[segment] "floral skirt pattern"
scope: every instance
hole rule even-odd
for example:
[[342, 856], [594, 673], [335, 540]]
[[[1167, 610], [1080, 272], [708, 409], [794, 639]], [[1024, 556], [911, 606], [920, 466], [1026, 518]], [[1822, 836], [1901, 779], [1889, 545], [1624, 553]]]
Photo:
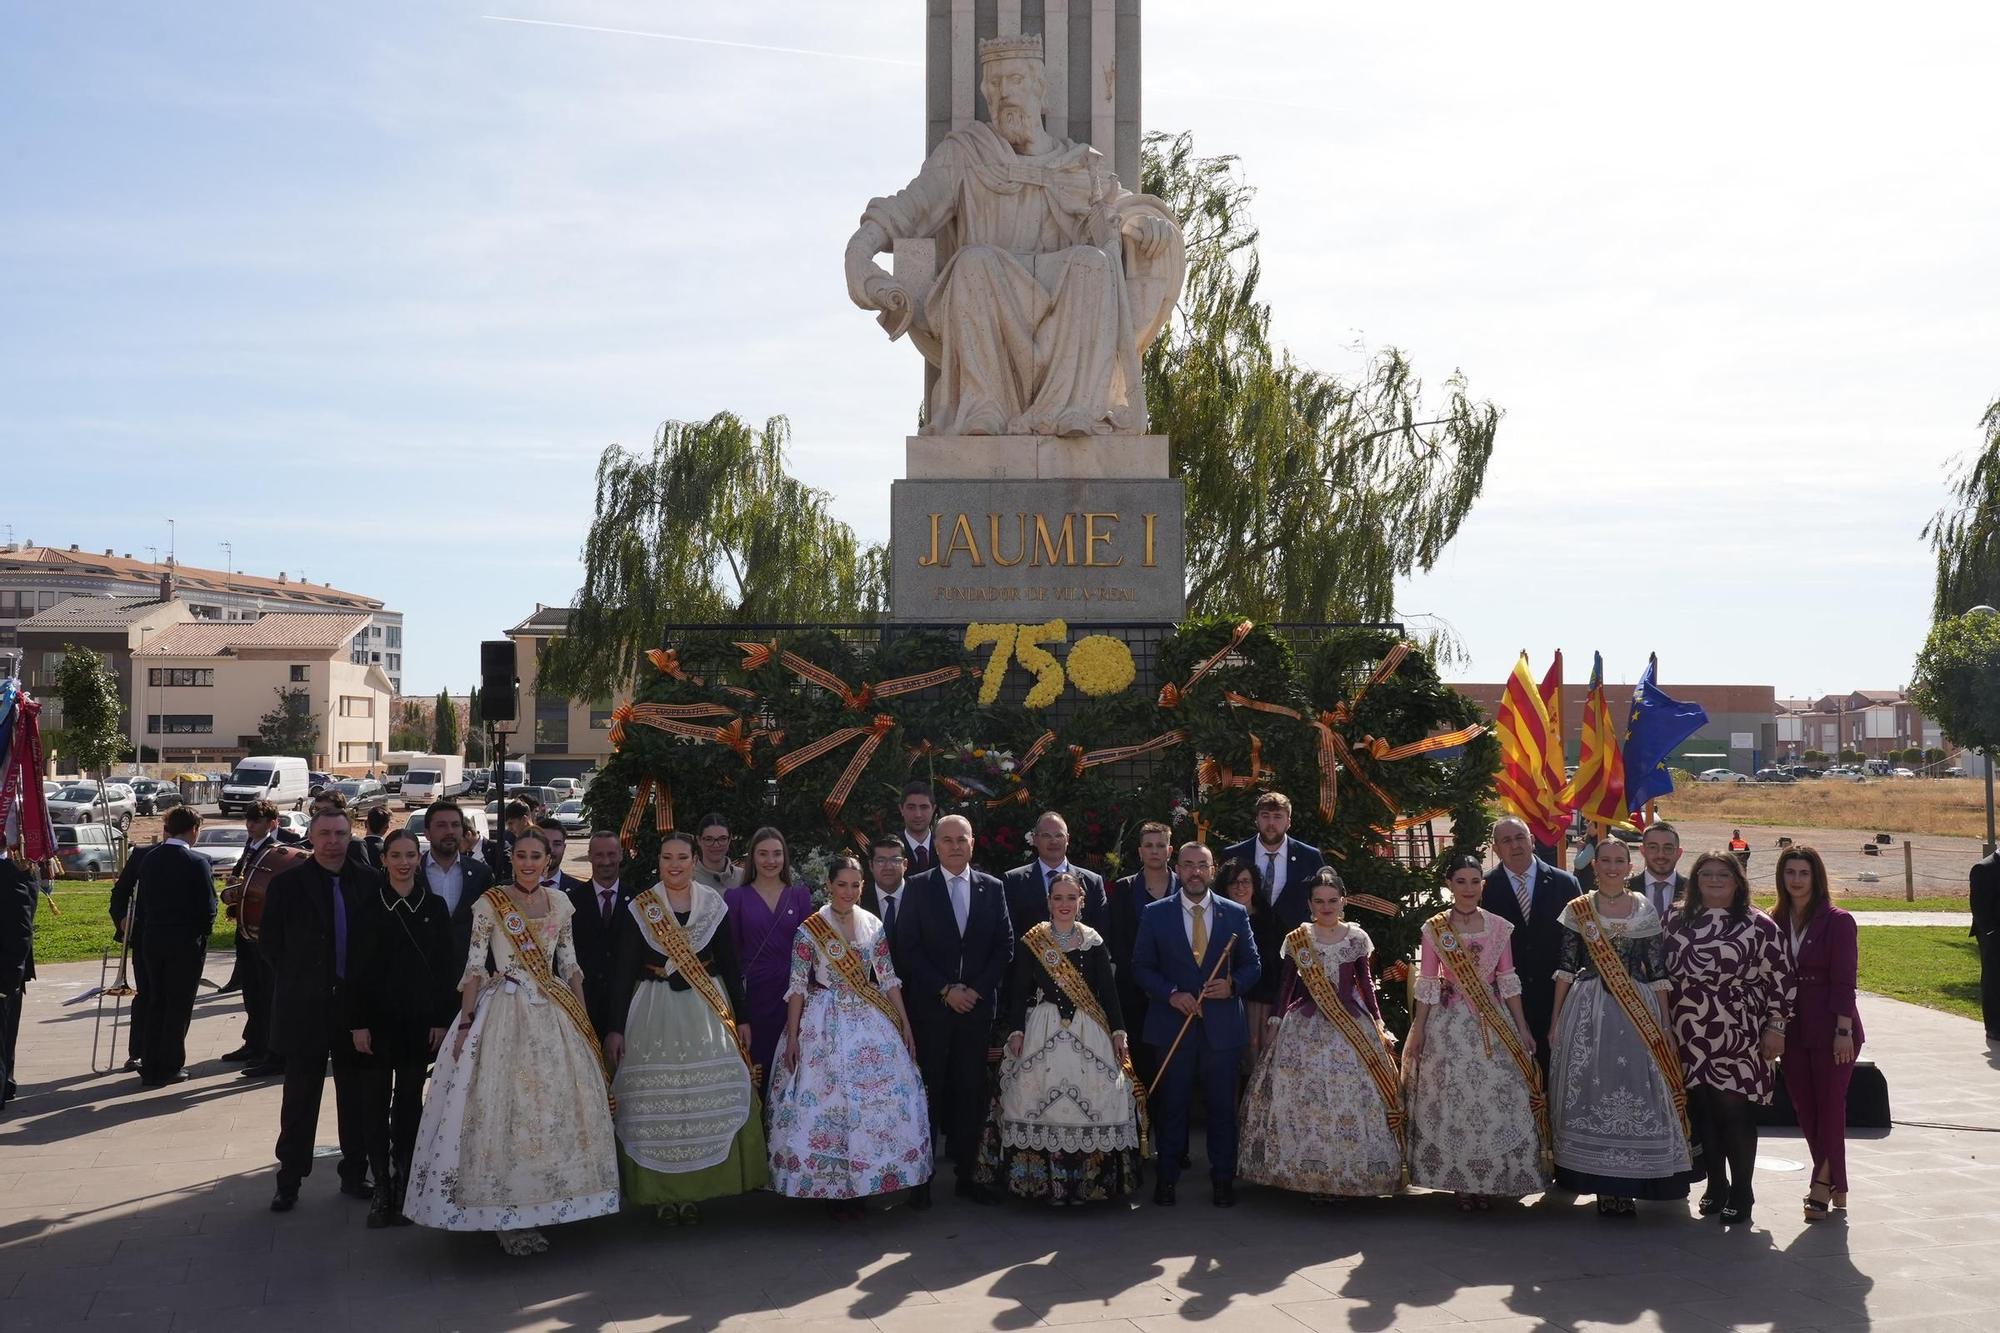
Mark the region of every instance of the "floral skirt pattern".
[[[1404, 1151], [1387, 1120], [1381, 1095], [1351, 1043], [1314, 1009], [1296, 1008], [1282, 1019], [1275, 1037], [1253, 1071], [1240, 1114], [1239, 1175], [1253, 1183], [1321, 1195], [1370, 1196], [1394, 1193], [1401, 1184]], [[1372, 1019], [1363, 1019], [1364, 1028], [1372, 1030]]]
[[1541, 1168], [1541, 1144], [1527, 1086], [1513, 1060], [1496, 1038], [1489, 1043], [1479, 1016], [1462, 1004], [1445, 1004], [1431, 1010], [1413, 1087], [1405, 1094], [1410, 1120], [1412, 1182], [1427, 1188], [1510, 1197], [1543, 1191], [1549, 1183]]
[[819, 990], [807, 999], [801, 1018], [799, 1068], [789, 1071], [776, 1059], [770, 1086], [769, 1166], [773, 1188], [788, 1197], [842, 1200], [863, 1198], [921, 1184], [933, 1174], [928, 1105], [920, 1074], [889, 1019], [867, 1002], [847, 991]]
[[1054, 1003], [1032, 1008], [1025, 1022], [1022, 1056], [1002, 1059], [998, 1091], [983, 1133], [974, 1174], [979, 1184], [1002, 1186], [1019, 1197], [1060, 1205], [1111, 1200], [1138, 1188], [1141, 1164], [1135, 1088], [1119, 1064], [1108, 1033], [1081, 1013], [1065, 1025]]

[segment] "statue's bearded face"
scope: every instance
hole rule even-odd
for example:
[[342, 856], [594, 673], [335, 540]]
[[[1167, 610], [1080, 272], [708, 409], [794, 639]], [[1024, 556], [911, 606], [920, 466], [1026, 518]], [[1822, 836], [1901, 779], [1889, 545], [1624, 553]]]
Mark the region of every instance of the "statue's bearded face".
[[1045, 75], [1040, 62], [1017, 58], [993, 61], [987, 68], [982, 85], [993, 125], [1001, 136], [1018, 149], [1033, 143], [1042, 130], [1046, 91]]

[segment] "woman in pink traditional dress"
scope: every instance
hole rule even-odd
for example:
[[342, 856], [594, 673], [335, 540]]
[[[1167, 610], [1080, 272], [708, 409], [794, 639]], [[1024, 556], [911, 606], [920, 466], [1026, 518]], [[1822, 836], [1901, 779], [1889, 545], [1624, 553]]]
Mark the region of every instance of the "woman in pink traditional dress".
[[1724, 1225], [1748, 1225], [1752, 1219], [1752, 1181], [1758, 1138], [1754, 1104], [1770, 1104], [1774, 1089], [1773, 1062], [1783, 1054], [1794, 989], [1791, 967], [1776, 923], [1751, 903], [1747, 875], [1734, 855], [1714, 850], [1698, 856], [1690, 874], [1691, 888], [1668, 933], [1668, 972], [1674, 984], [1674, 1029], [1682, 1060], [1692, 1120], [1709, 1183], [1697, 1209], [1702, 1217], [1718, 1213]]
[[[1540, 1094], [1532, 1060], [1535, 1044], [1522, 1009], [1520, 980], [1513, 967], [1510, 923], [1478, 906], [1484, 885], [1481, 862], [1464, 854], [1447, 863], [1452, 908], [1435, 916], [1423, 927], [1420, 974], [1415, 984], [1416, 1012], [1404, 1050], [1405, 1079], [1413, 1084], [1408, 1096], [1412, 1182], [1423, 1187], [1454, 1190], [1460, 1211], [1486, 1211], [1493, 1196], [1515, 1197], [1543, 1190], [1548, 1182], [1540, 1120], [1535, 1104]], [[1468, 993], [1460, 977], [1481, 989]]]

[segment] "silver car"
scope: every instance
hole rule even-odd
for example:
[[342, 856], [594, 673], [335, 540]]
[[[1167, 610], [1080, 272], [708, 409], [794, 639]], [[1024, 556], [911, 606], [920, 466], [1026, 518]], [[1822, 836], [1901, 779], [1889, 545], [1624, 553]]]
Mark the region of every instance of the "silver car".
[[64, 788], [49, 799], [48, 810], [51, 823], [109, 823], [122, 830], [128, 829], [137, 812], [137, 798], [131, 787], [120, 783], [107, 783], [101, 791], [94, 783], [79, 783]]

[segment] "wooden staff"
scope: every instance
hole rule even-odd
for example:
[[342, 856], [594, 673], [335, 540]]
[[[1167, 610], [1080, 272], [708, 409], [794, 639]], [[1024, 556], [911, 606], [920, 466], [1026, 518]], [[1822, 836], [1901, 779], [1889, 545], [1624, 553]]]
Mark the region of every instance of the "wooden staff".
[[[1146, 1096], [1150, 1099], [1164, 1080], [1174, 1055], [1195, 1019], [1201, 1017], [1202, 997], [1197, 992], [1195, 1009], [1186, 1015], [1180, 1030], [1161, 1063], [1154, 1082], [1147, 1090]], [[1206, 979], [1203, 988], [1215, 979], [1227, 962], [1233, 949], [1235, 938], [1233, 934], [1225, 944], [1224, 951]]]

